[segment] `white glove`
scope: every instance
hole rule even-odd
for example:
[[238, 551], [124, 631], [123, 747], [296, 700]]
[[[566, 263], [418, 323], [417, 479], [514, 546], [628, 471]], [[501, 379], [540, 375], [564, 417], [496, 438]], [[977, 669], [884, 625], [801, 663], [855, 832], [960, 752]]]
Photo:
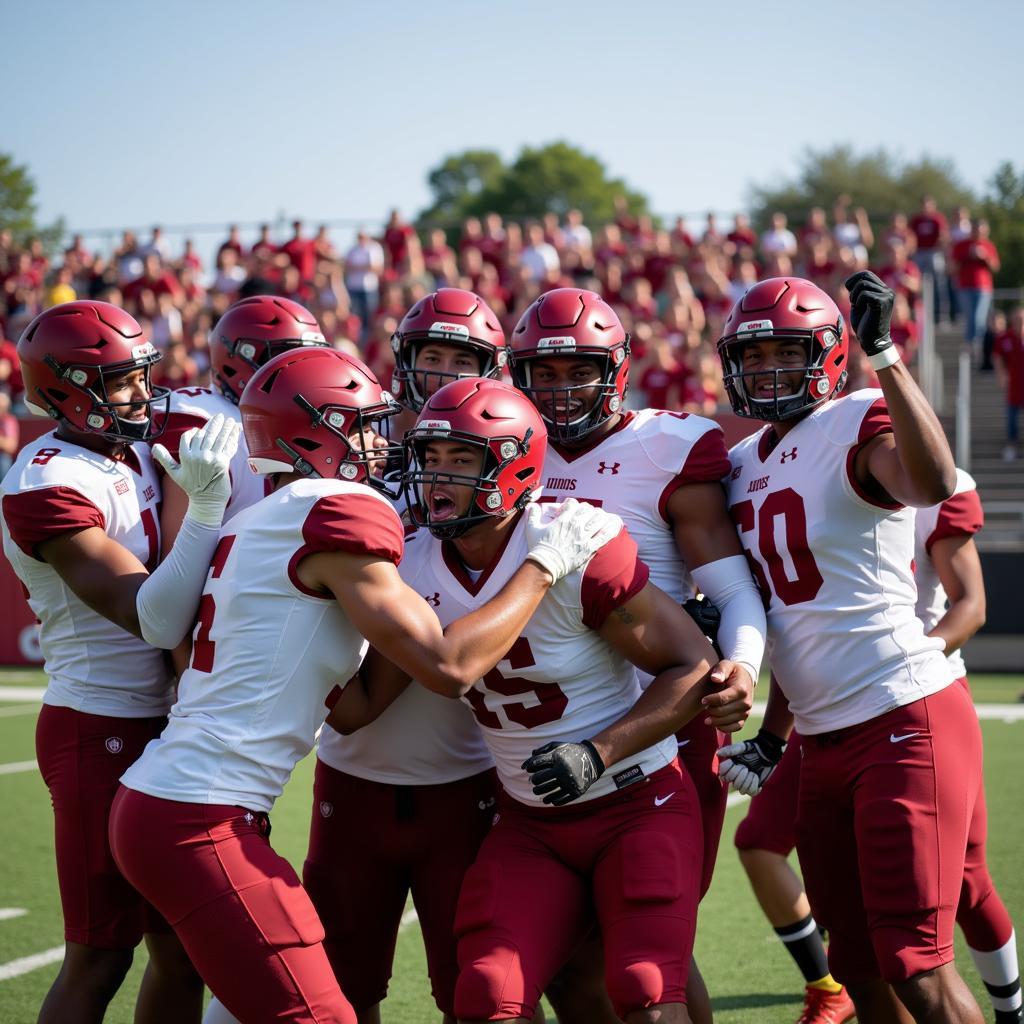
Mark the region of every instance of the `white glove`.
[[754, 796], [761, 790], [775, 770], [787, 746], [785, 741], [762, 728], [754, 739], [723, 746], [717, 750], [720, 777], [731, 785], [734, 790], [745, 795]]
[[618, 534], [624, 524], [618, 516], [569, 497], [562, 505], [556, 517], [544, 524], [544, 507], [536, 502], [528, 508], [526, 531], [529, 548], [526, 558], [535, 562], [549, 574], [555, 582], [584, 566], [596, 552]]
[[163, 468], [170, 479], [186, 493], [189, 499], [186, 515], [203, 525], [219, 527], [231, 494], [229, 467], [237, 448], [241, 424], [218, 413], [200, 429], [194, 428], [182, 435], [179, 451], [179, 463], [175, 461], [166, 448], [160, 444], [153, 445], [152, 456]]

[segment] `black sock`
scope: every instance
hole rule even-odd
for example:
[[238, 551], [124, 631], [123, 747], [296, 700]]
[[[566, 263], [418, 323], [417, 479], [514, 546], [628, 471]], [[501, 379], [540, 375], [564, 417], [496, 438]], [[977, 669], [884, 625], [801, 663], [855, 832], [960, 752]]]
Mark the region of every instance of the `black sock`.
[[804, 919], [789, 925], [775, 929], [775, 931], [798, 966], [807, 984], [819, 981], [829, 974], [826, 954], [821, 935], [812, 915], [807, 915]]

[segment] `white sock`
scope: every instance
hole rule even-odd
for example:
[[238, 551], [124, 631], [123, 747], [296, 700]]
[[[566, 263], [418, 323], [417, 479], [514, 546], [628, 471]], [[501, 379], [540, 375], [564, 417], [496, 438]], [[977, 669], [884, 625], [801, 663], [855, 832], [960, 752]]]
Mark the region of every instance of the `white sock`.
[[214, 995], [203, 1017], [202, 1024], [240, 1024], [219, 1001]]
[[986, 952], [970, 949], [971, 954], [980, 975], [987, 988], [994, 1009], [1007, 1012], [1021, 1008], [1022, 999], [1015, 936], [1012, 931], [1009, 940], [998, 950]]

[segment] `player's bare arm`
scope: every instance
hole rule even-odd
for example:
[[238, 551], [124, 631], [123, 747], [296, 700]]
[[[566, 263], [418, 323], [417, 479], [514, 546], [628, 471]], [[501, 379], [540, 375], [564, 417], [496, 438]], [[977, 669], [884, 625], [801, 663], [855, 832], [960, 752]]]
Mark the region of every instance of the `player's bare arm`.
[[[713, 648], [690, 617], [676, 603], [652, 583], [608, 617], [600, 631], [605, 640], [640, 669], [655, 677], [627, 715], [591, 739], [606, 764], [611, 764], [645, 749], [678, 730], [703, 710], [702, 699], [709, 697], [711, 670], [717, 660]], [[708, 711], [717, 727], [727, 731], [740, 728], [751, 707], [750, 692], [746, 691], [727, 697], [722, 693], [714, 693], [715, 704]]]
[[509, 651], [551, 585], [551, 576], [536, 563], [526, 561], [494, 599], [444, 629], [425, 600], [403, 582], [393, 563], [379, 559], [336, 552], [325, 552], [309, 556], [300, 563], [299, 574], [305, 585], [331, 592], [361, 634], [378, 650], [385, 651], [394, 664], [433, 691], [456, 699], [466, 692]]
[[217, 531], [229, 494], [228, 465], [238, 443], [239, 427], [217, 416], [200, 431], [192, 430], [183, 438], [180, 463], [176, 463], [161, 445], [154, 448], [154, 456], [189, 496], [189, 516], [195, 536], [190, 535], [186, 553], [177, 549], [152, 575], [137, 558], [98, 527], [63, 534], [39, 545], [38, 553], [85, 604], [126, 631], [157, 646], [175, 647], [183, 638], [194, 619], [207, 564], [217, 538]]
[[752, 693], [757, 680], [767, 627], [762, 602], [749, 570], [734, 524], [728, 512], [724, 489], [717, 483], [695, 483], [678, 488], [669, 500], [667, 509], [677, 547], [684, 562], [691, 570], [700, 588], [722, 613], [721, 647], [725, 656], [714, 667], [710, 680], [729, 691]]
[[[608, 616], [600, 631], [603, 638], [620, 653], [655, 678], [626, 714], [591, 738], [580, 742], [552, 742], [539, 747], [521, 767], [529, 774], [533, 790], [544, 802], [559, 806], [578, 798], [602, 775], [606, 767], [650, 747], [679, 729], [701, 711], [701, 704], [715, 659], [713, 648], [684, 610], [654, 585], [650, 584]], [[738, 713], [741, 725], [750, 707], [746, 698], [747, 710], [732, 708], [723, 710], [726, 720]]]
[[894, 293], [869, 271], [862, 271], [847, 280], [846, 285], [850, 292], [853, 325], [861, 345], [878, 377], [893, 425], [893, 433], [881, 435], [864, 445], [855, 458], [854, 471], [860, 484], [884, 500], [886, 496], [911, 507], [924, 507], [943, 501], [953, 493], [956, 485], [955, 463], [941, 425], [893, 345], [889, 332]]
[[371, 647], [368, 651], [358, 673], [345, 685], [333, 706], [326, 720], [328, 725], [342, 735], [348, 735], [376, 720], [407, 689], [412, 677]]
[[949, 600], [949, 608], [928, 635], [941, 637], [945, 643], [945, 655], [958, 649], [980, 629], [986, 619], [986, 598], [981, 564], [977, 549], [972, 537], [960, 534], [936, 540], [931, 546], [930, 557]]

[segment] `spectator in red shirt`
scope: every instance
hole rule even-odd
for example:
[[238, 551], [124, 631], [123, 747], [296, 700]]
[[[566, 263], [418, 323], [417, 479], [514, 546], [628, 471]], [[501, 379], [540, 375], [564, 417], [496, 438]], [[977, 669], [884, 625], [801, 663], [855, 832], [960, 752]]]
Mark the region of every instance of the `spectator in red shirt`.
[[17, 417], [11, 412], [11, 397], [6, 390], [0, 388], [0, 479], [9, 470], [19, 449], [20, 435], [20, 429]]
[[423, 255], [425, 270], [433, 279], [436, 287], [449, 287], [454, 285], [458, 275], [454, 252], [447, 243], [446, 232], [442, 229], [432, 229], [429, 235], [427, 245], [423, 251]]
[[651, 340], [645, 364], [639, 378], [639, 388], [645, 396], [645, 405], [650, 408], [659, 409], [678, 410], [682, 408], [686, 393], [687, 383], [691, 375], [691, 370], [677, 358], [667, 338], [654, 336]]
[[293, 233], [292, 237], [281, 247], [281, 251], [287, 256], [291, 264], [298, 270], [301, 283], [304, 287], [311, 282], [314, 275], [317, 259], [316, 249], [313, 240], [302, 237], [303, 221], [295, 220], [292, 225]]
[[123, 287], [123, 297], [126, 303], [137, 303], [143, 291], [149, 291], [155, 296], [170, 294], [177, 303], [183, 299], [182, 289], [175, 275], [163, 267], [161, 257], [154, 252], [145, 256], [143, 274]]
[[271, 229], [269, 224], [261, 224], [259, 237], [252, 247], [249, 254], [251, 258], [272, 258], [279, 252], [278, 248], [271, 239]]
[[243, 247], [240, 238], [240, 232], [237, 225], [233, 224], [229, 226], [229, 234], [227, 239], [218, 247], [217, 254], [217, 261], [219, 263], [220, 254], [227, 250], [232, 250], [240, 259], [243, 252]]
[[757, 236], [750, 226], [749, 217], [745, 214], [739, 213], [735, 215], [733, 228], [726, 237], [733, 248], [733, 253], [739, 255], [743, 258], [749, 258], [755, 254], [757, 246]]
[[932, 196], [923, 196], [921, 210], [909, 220], [909, 226], [916, 239], [916, 249], [912, 258], [922, 272], [931, 279], [934, 304], [933, 315], [936, 322], [940, 321], [944, 308], [948, 318], [950, 310], [945, 308], [948, 298], [948, 287], [945, 252], [948, 241], [948, 227], [946, 219], [938, 209]]
[[195, 248], [192, 238], [186, 238], [184, 242], [184, 251], [180, 259], [179, 263], [182, 270], [187, 269], [200, 276], [204, 269], [202, 260]]
[[905, 293], [897, 290], [895, 296], [890, 326], [890, 335], [901, 356], [904, 363], [909, 366], [915, 358], [919, 342], [919, 326], [912, 318], [911, 314], [912, 310], [911, 305]]
[[398, 210], [392, 208], [382, 239], [386, 260], [386, 271], [388, 279], [397, 280], [408, 271], [408, 265], [411, 247], [418, 244], [414, 228], [410, 224], [403, 221]]
[[999, 376], [1006, 392], [1007, 414], [1007, 442], [1002, 454], [1004, 461], [1014, 461], [1018, 456], [1019, 426], [1019, 414], [1024, 405], [1024, 309], [1017, 307], [1010, 313], [1008, 329], [996, 339], [994, 349]]
[[992, 301], [993, 285], [993, 274], [999, 270], [1000, 264], [999, 254], [989, 237], [989, 225], [984, 218], [974, 220], [970, 237], [964, 239], [953, 246], [952, 258], [958, 293], [958, 305], [964, 316], [964, 341], [974, 351], [983, 337]]
[[24, 386], [16, 344], [6, 338], [0, 332], [0, 385], [10, 396], [12, 402], [19, 403], [24, 391]]
[[908, 254], [912, 256], [916, 250], [917, 244], [916, 237], [910, 228], [906, 214], [897, 212], [892, 215], [889, 225], [882, 231], [881, 240], [884, 247], [890, 248], [895, 241], [903, 245]]
[[912, 305], [917, 302], [921, 294], [922, 284], [921, 273], [916, 264], [911, 261], [904, 246], [894, 239], [890, 246], [890, 253], [888, 263], [877, 271], [878, 275], [888, 287], [904, 295]]
[[315, 257], [317, 261], [333, 261], [337, 259], [337, 251], [334, 244], [329, 237], [327, 225], [322, 224], [318, 228], [317, 232], [312, 244], [314, 251]]

